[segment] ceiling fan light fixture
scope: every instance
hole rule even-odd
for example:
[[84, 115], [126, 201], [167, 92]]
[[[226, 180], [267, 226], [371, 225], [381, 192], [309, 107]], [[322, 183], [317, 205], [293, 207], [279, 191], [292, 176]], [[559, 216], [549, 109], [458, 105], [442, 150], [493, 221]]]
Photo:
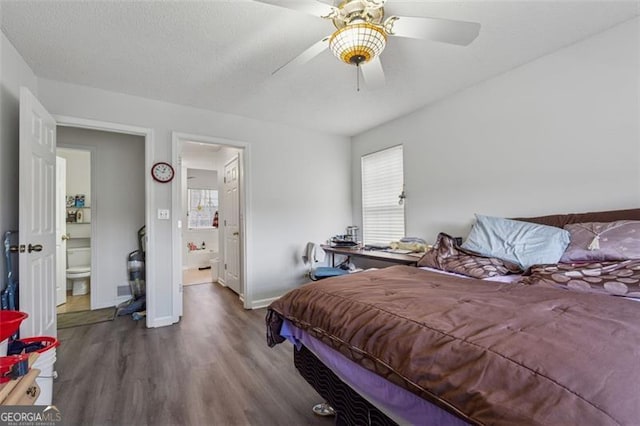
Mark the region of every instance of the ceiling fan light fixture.
[[367, 22], [350, 24], [338, 30], [332, 34], [329, 43], [330, 49], [337, 58], [346, 63], [352, 65], [360, 65], [369, 62], [380, 54], [384, 49], [386, 45], [386, 34], [382, 28]]

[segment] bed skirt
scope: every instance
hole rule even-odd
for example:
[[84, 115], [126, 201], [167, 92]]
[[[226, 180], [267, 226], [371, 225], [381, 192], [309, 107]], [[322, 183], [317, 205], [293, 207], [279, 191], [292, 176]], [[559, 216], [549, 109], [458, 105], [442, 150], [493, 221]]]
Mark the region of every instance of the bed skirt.
[[361, 425], [365, 424], [372, 425], [389, 426], [397, 424], [342, 381], [309, 350], [303, 344], [300, 350], [294, 349], [294, 365], [302, 376], [336, 411], [335, 425]]

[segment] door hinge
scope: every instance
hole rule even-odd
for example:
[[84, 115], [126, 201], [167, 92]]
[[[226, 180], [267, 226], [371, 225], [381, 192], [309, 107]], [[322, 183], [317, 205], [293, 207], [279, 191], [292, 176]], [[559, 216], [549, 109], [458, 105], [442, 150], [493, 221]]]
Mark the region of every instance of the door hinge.
[[224, 221], [224, 224], [226, 227], [227, 223], [226, 218]]
[[224, 269], [227, 270], [227, 265], [225, 262]]
[[223, 180], [224, 183], [228, 182], [226, 181], [226, 177], [224, 177]]

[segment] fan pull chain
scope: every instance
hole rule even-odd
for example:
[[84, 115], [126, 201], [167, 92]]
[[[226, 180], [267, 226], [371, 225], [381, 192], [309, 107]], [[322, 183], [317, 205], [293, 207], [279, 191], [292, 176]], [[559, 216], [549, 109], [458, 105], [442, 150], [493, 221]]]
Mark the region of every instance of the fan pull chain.
[[359, 74], [360, 76], [359, 68], [359, 64], [360, 63], [356, 64], [356, 74], [357, 90], [358, 92], [360, 91]]

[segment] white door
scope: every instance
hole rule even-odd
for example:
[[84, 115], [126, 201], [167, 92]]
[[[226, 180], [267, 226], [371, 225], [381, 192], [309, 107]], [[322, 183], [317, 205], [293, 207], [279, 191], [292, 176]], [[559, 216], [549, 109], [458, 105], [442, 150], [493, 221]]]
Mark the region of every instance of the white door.
[[66, 159], [61, 157], [56, 157], [56, 196], [55, 200], [56, 206], [56, 304], [58, 306], [66, 303], [66, 297], [67, 293], [66, 288], [66, 252], [68, 236], [66, 230]]
[[239, 157], [236, 156], [226, 164], [224, 170], [223, 194], [224, 230], [224, 281], [226, 285], [238, 294], [242, 293], [239, 274], [240, 266], [240, 252], [239, 247], [240, 243], [239, 192]]
[[29, 317], [21, 324], [21, 337], [48, 335], [56, 337], [56, 293], [55, 270], [56, 245], [55, 212], [56, 125], [55, 121], [28, 89], [21, 87], [20, 97], [19, 200], [19, 280], [20, 292], [19, 296], [20, 310], [27, 313]]

